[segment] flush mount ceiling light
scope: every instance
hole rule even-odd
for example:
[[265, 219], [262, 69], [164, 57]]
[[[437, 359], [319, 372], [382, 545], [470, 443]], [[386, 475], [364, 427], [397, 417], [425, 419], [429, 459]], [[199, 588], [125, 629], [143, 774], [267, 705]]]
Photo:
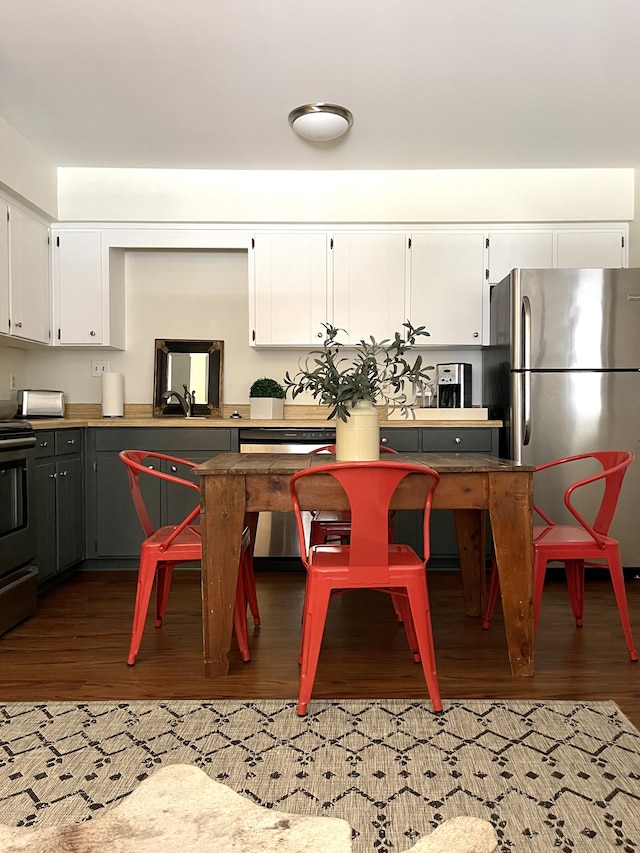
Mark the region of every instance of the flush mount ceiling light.
[[334, 104], [324, 103], [314, 103], [301, 106], [291, 111], [288, 116], [289, 122], [296, 133], [302, 137], [314, 141], [329, 141], [342, 135], [353, 125], [353, 115], [348, 109]]

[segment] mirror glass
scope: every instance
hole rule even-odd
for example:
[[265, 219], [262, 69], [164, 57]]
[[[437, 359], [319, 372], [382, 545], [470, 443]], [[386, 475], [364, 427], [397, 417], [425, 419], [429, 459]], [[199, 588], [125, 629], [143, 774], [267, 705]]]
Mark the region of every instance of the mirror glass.
[[154, 417], [176, 416], [185, 417], [185, 409], [177, 394], [183, 399], [191, 417], [222, 417], [223, 341], [187, 340], [177, 340], [155, 339], [155, 355], [153, 413]]

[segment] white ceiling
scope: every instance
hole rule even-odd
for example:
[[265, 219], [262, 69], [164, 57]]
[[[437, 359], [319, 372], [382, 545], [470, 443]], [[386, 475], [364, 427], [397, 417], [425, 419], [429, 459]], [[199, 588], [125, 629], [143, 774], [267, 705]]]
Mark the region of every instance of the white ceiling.
[[[369, 169], [634, 167], [640, 164], [640, 2], [636, 0], [0, 0], [0, 116], [59, 166], [196, 168], [213, 169]], [[313, 100], [343, 104], [354, 113], [354, 125], [345, 137], [330, 143], [311, 143], [296, 136], [286, 121], [290, 109]]]

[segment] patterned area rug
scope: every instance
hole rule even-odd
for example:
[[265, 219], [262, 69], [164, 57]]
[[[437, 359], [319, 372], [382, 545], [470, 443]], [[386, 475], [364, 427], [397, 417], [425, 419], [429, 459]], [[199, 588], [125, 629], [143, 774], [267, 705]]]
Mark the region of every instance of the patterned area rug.
[[294, 701], [171, 701], [160, 702], [0, 704], [0, 824], [43, 826], [86, 820], [121, 801], [158, 766], [191, 763], [255, 803], [293, 813], [343, 817], [353, 826], [353, 852], [401, 853], [448, 818], [467, 815], [490, 821], [497, 831], [500, 853], [577, 853], [640, 852], [640, 734], [613, 703], [446, 701], [443, 715], [434, 715], [427, 704], [403, 700], [312, 702], [307, 718], [297, 718]]

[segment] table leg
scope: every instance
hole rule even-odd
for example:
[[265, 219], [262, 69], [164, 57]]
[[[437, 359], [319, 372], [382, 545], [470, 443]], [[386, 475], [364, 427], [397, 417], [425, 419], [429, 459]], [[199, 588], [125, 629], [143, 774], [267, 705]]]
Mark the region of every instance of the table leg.
[[533, 472], [512, 473], [507, 476], [489, 474], [489, 509], [501, 592], [506, 637], [511, 670], [514, 676], [533, 676], [533, 619], [532, 596], [533, 561], [532, 528], [532, 506]]
[[205, 673], [206, 677], [216, 677], [228, 674], [233, 617], [242, 534], [245, 515], [245, 482], [243, 476], [222, 476], [202, 477], [203, 500], [201, 521], [203, 541], [202, 546], [202, 597], [203, 643]]
[[480, 616], [483, 612], [486, 588], [485, 543], [485, 535], [484, 514], [482, 510], [454, 510], [454, 517], [463, 585], [465, 612], [467, 616]]

